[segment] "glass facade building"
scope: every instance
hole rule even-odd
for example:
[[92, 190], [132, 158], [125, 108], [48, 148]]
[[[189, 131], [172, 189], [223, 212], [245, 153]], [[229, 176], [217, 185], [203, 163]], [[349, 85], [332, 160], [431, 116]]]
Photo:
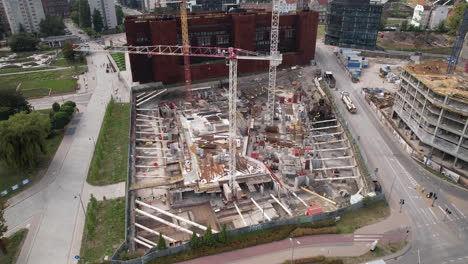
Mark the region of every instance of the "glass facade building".
[[383, 7], [380, 3], [367, 0], [335, 0], [329, 4], [326, 33], [325, 38], [325, 44], [343, 47], [363, 49], [376, 49], [376, 43], [381, 17]]

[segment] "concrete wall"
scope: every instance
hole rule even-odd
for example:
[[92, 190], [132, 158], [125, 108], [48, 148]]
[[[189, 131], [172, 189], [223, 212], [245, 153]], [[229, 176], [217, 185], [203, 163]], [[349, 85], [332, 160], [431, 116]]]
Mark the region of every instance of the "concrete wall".
[[432, 12], [429, 24], [429, 28], [432, 29], [437, 28], [441, 22], [446, 20], [448, 15], [449, 10], [448, 6], [439, 6], [435, 8], [434, 8]]

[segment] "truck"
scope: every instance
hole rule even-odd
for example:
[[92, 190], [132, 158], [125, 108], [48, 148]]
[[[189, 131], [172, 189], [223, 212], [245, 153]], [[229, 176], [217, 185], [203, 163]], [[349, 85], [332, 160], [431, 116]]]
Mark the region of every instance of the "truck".
[[330, 71], [326, 71], [324, 75], [324, 78], [325, 80], [328, 84], [330, 88], [335, 88], [336, 84], [336, 79], [334, 77], [332, 72]]
[[347, 92], [343, 92], [342, 90], [341, 94], [341, 98], [347, 109], [350, 113], [356, 113], [356, 108], [353, 102], [349, 96], [349, 93]]

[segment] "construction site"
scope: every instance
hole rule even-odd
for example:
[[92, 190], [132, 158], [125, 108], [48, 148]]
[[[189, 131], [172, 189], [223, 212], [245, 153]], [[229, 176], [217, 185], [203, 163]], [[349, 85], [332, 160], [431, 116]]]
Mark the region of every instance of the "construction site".
[[[208, 87], [192, 90], [193, 102], [184, 101], [182, 92], [161, 90], [136, 94], [134, 98], [134, 117], [132, 121], [132, 133], [134, 153], [132, 183], [130, 187], [132, 199], [131, 218], [132, 238], [135, 248], [145, 250], [154, 247], [160, 232], [172, 246], [189, 240], [193, 231], [201, 235], [209, 224], [215, 233], [225, 224], [228, 229], [238, 228], [278, 219], [309, 215], [345, 207], [360, 200], [371, 191], [365, 179], [361, 175], [344, 129], [336, 117], [329, 101], [318, 80], [320, 70], [308, 67], [301, 69], [282, 71], [277, 76], [275, 115], [272, 123], [268, 119], [266, 79], [259, 78], [239, 83], [237, 108], [234, 119], [229, 113], [228, 87]], [[235, 156], [229, 154], [230, 123], [233, 118], [235, 122]], [[235, 163], [235, 170], [230, 174], [229, 163], [233, 159]]]

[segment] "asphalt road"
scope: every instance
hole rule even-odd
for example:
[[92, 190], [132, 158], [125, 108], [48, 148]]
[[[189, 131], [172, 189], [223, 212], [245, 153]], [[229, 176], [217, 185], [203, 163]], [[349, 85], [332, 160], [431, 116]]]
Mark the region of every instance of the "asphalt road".
[[[339, 99], [339, 91], [348, 91], [357, 108], [357, 114], [350, 114], [346, 112], [348, 122], [360, 137], [361, 144], [371, 166], [378, 169], [377, 176], [382, 184], [389, 200], [393, 211], [398, 211], [400, 207], [399, 203], [400, 199], [404, 199], [403, 213], [408, 214], [412, 222], [412, 247], [410, 251], [400, 258], [389, 263], [413, 264], [417, 263], [438, 264], [446, 262], [459, 264], [468, 262], [468, 222], [466, 217], [468, 213], [468, 207], [466, 203], [468, 199], [468, 192], [436, 178], [423, 169], [402, 150], [391, 135], [378, 120], [375, 114], [368, 106], [360, 92], [359, 84], [353, 84], [338, 63], [336, 57], [333, 53], [333, 49], [318, 42], [316, 50], [316, 60], [323, 70], [332, 71], [337, 81], [338, 91], [334, 91], [335, 96]], [[439, 197], [434, 206], [415, 189], [417, 184], [422, 185], [427, 191], [436, 191]], [[454, 213], [444, 219], [444, 212], [447, 207]], [[345, 111], [341, 101], [337, 104]]]

